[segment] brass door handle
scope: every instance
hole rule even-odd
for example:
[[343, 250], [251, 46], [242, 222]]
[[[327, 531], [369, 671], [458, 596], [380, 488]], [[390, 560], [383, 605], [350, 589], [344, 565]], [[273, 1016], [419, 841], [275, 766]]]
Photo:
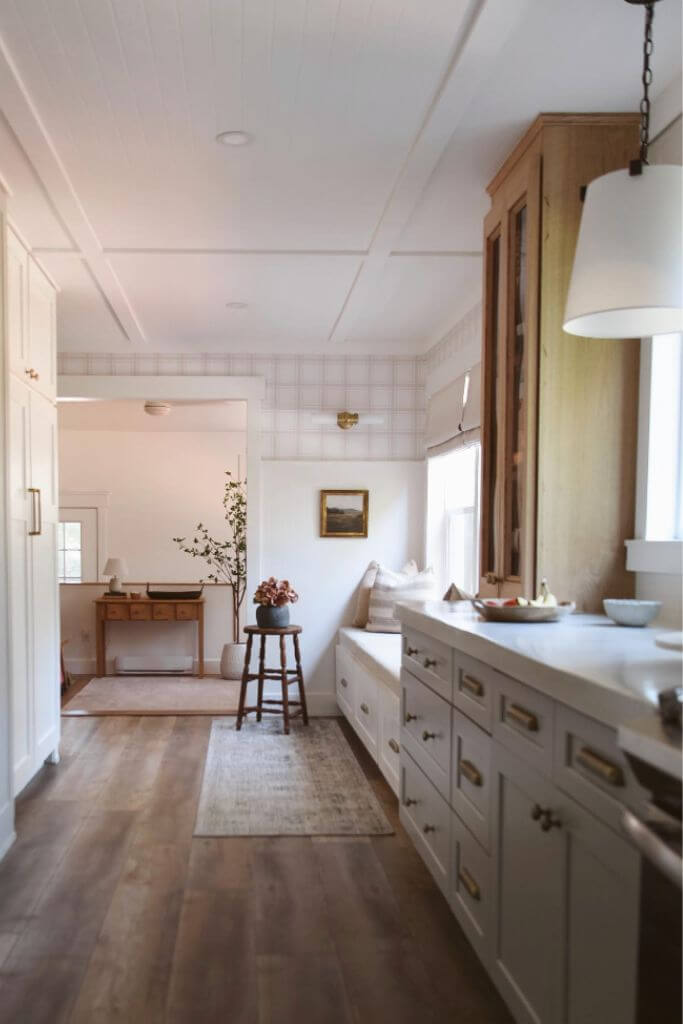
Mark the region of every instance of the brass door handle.
[[461, 682], [461, 687], [475, 696], [480, 697], [484, 695], [484, 686], [480, 681], [467, 674], [463, 674]]
[[392, 751], [398, 754], [400, 751], [400, 747], [398, 742], [395, 739], [391, 738], [387, 741], [388, 745]]
[[459, 762], [459, 767], [461, 774], [465, 776], [474, 786], [482, 786], [483, 782], [483, 776], [473, 763], [468, 760], [464, 759]]
[[537, 716], [514, 704], [510, 704], [505, 711], [505, 718], [508, 720], [530, 732], [538, 732], [539, 724]]
[[424, 669], [428, 669], [437, 665], [437, 659], [425, 658], [424, 663]]
[[406, 724], [410, 723], [410, 722], [418, 719], [418, 716], [409, 712], [405, 712], [404, 720]]
[[365, 703], [361, 703], [360, 706], [360, 710], [367, 715], [369, 714], [369, 708], [367, 704]]
[[473, 877], [465, 867], [461, 867], [458, 874], [458, 877], [469, 894], [473, 899], [477, 901], [481, 899], [481, 893], [480, 888]]
[[436, 738], [437, 734], [433, 732], [431, 732], [424, 730], [422, 734], [422, 740], [425, 742]]
[[624, 775], [622, 768], [597, 754], [588, 748], [583, 747], [576, 757], [576, 763], [592, 775], [612, 786], [619, 787], [624, 786], [625, 782]]
[[41, 493], [40, 488], [34, 488], [32, 487], [27, 490], [32, 496], [33, 528], [27, 532], [29, 536], [37, 536], [42, 534], [42, 510]]
[[415, 648], [416, 647], [407, 646], [406, 649], [406, 655], [409, 656], [417, 655], [419, 653], [419, 649]]
[[535, 821], [539, 821], [542, 831], [546, 832], [553, 828], [562, 828], [562, 822], [558, 819], [554, 817], [553, 812], [551, 808], [543, 808], [538, 804], [534, 804], [531, 810], [531, 818]]
[[423, 833], [428, 834], [436, 831], [436, 827], [428, 824], [423, 825]]
[[343, 676], [340, 681], [342, 686], [345, 688], [349, 687], [348, 686], [348, 682]]

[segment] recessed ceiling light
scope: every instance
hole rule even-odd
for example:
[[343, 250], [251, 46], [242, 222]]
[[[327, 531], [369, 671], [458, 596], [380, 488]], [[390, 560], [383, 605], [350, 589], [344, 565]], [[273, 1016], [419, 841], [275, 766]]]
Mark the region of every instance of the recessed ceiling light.
[[249, 307], [246, 302], [238, 301], [232, 301], [227, 303], [226, 304], [226, 308], [230, 310], [243, 310]]
[[248, 144], [251, 140], [251, 135], [246, 132], [239, 130], [232, 130], [219, 133], [216, 137], [216, 142], [226, 146], [243, 146]]

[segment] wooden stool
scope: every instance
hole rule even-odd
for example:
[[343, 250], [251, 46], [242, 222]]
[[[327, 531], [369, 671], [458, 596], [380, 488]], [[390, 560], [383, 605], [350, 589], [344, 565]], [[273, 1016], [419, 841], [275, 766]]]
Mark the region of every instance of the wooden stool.
[[[257, 626], [247, 626], [243, 628], [247, 636], [247, 641], [236, 725], [236, 729], [240, 731], [243, 718], [252, 711], [256, 712], [257, 721], [261, 721], [263, 712], [282, 713], [284, 722], [284, 733], [289, 734], [290, 720], [295, 717], [302, 716], [304, 725], [308, 725], [308, 716], [300, 654], [299, 635], [302, 630], [297, 624], [282, 628], [261, 628]], [[265, 663], [266, 639], [269, 635], [279, 637], [280, 657], [280, 669], [266, 668]], [[263, 699], [263, 693], [265, 679], [281, 681], [282, 699]], [[250, 662], [254, 635], [260, 637], [259, 668], [257, 673], [250, 673]], [[248, 684], [252, 680], [258, 680], [257, 705], [245, 707]], [[287, 669], [286, 636], [291, 636], [293, 641], [296, 669]], [[296, 679], [300, 695], [298, 701], [289, 701], [288, 686]], [[299, 709], [290, 714], [291, 706]], [[275, 707], [267, 707], [263, 705], [275, 705]]]

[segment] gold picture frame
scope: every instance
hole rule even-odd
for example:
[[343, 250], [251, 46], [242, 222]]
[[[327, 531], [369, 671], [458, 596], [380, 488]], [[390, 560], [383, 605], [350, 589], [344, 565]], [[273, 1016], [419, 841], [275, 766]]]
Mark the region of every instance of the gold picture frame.
[[369, 491], [356, 489], [348, 490], [331, 489], [320, 491], [320, 536], [326, 538], [368, 538]]

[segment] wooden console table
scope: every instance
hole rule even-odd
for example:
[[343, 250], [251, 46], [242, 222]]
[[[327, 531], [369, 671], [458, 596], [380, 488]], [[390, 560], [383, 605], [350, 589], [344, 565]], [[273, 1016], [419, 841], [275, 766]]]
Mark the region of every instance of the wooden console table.
[[185, 622], [197, 621], [198, 677], [202, 678], [204, 674], [204, 599], [157, 600], [146, 598], [135, 599], [102, 597], [95, 600], [96, 612], [96, 676], [101, 677], [106, 675], [106, 622]]

